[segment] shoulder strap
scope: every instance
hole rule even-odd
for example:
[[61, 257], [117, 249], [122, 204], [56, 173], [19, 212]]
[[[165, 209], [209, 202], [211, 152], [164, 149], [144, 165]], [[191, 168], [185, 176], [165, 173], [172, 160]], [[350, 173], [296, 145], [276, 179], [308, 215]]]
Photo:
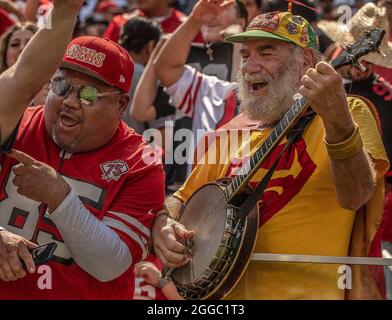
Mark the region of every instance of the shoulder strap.
[[296, 141], [301, 138], [304, 132], [307, 127], [315, 117], [317, 113], [313, 112], [303, 117], [302, 117], [286, 136], [288, 142], [275, 161], [269, 170], [257, 186], [240, 207], [239, 214], [240, 217], [245, 218], [251, 211], [256, 205], [263, 193], [272, 177], [273, 174], [284, 152]]

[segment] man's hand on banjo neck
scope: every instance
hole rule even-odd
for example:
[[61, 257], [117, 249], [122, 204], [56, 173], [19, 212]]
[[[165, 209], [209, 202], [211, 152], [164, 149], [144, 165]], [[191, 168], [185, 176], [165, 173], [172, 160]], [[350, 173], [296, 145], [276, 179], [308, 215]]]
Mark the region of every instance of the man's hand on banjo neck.
[[155, 253], [164, 265], [172, 267], [179, 267], [188, 263], [191, 258], [185, 246], [179, 242], [182, 240], [194, 238], [195, 232], [193, 231], [187, 230], [184, 225], [174, 220], [179, 217], [180, 211], [183, 205], [181, 201], [173, 197], [169, 197], [165, 202], [166, 209], [161, 210], [157, 215], [152, 231], [152, 237]]

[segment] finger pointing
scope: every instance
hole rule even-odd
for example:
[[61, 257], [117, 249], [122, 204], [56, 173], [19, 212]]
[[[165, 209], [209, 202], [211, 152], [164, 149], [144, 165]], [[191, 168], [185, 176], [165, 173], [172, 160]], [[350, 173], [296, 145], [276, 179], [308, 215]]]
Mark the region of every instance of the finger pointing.
[[7, 155], [15, 159], [21, 163], [25, 166], [31, 166], [34, 162], [35, 164], [36, 160], [30, 156], [23, 152], [13, 149]]

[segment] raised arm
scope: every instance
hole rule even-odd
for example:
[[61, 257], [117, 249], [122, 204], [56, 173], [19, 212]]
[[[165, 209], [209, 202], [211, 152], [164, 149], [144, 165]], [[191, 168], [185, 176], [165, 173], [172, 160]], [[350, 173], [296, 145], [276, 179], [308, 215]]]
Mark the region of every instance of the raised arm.
[[157, 58], [154, 62], [155, 69], [158, 77], [162, 82], [165, 87], [169, 87], [179, 80], [184, 70], [184, 66], [187, 60], [193, 39], [196, 37], [199, 32], [202, 25], [207, 23], [215, 18], [222, 9], [227, 6], [233, 4], [232, 1], [214, 0], [200, 0], [193, 9], [189, 17], [172, 35], [165, 44]]
[[34, 22], [38, 21], [37, 20], [37, 13], [39, 6], [39, 0], [26, 0], [25, 17], [26, 15], [27, 20]]
[[154, 49], [150, 58], [145, 68], [138, 84], [135, 90], [131, 106], [129, 110], [130, 116], [136, 120], [141, 122], [154, 120], [157, 116], [157, 112], [154, 103], [158, 90], [158, 79], [153, 65], [153, 61], [162, 48], [162, 47], [166, 40], [166, 38], [162, 38], [158, 43]]
[[376, 173], [371, 159], [363, 145], [362, 139], [357, 127], [350, 113], [340, 75], [328, 64], [324, 62], [319, 62], [315, 68], [309, 69], [307, 73], [302, 79], [302, 86], [300, 92], [310, 100], [313, 110], [319, 114], [322, 119], [325, 130], [325, 142], [329, 156], [330, 168], [331, 173], [335, 186], [338, 203], [344, 208], [355, 211], [367, 202], [373, 194], [376, 182]]
[[153, 103], [156, 97], [157, 92], [158, 88], [157, 83], [158, 80], [156, 75], [151, 60], [147, 65], [139, 82], [135, 90], [131, 106], [129, 110], [130, 116], [136, 120], [141, 122], [154, 120], [157, 115], [156, 109]]
[[54, 73], [58, 67], [64, 54], [66, 47], [70, 40], [75, 25], [78, 12], [84, 0], [55, 0], [53, 9], [51, 13], [52, 17], [52, 29], [42, 29], [34, 36], [20, 56], [16, 64], [3, 73], [0, 77], [0, 96], [2, 97], [0, 101], [0, 124], [1, 144], [3, 144], [10, 135], [18, 122], [25, 109], [29, 103]]

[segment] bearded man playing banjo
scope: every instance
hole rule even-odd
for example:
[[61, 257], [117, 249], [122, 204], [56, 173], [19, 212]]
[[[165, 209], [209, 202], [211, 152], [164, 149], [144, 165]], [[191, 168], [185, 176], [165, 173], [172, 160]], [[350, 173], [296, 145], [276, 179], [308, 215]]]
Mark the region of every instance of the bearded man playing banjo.
[[[308, 101], [316, 115], [301, 137], [284, 150], [289, 141], [283, 138], [250, 179], [249, 185], [254, 187], [262, 180], [277, 158], [282, 154], [267, 188], [257, 204], [260, 217], [253, 253], [295, 254], [331, 256], [367, 256], [378, 227], [382, 210], [383, 176], [389, 164], [378, 131], [377, 122], [369, 104], [358, 97], [346, 97], [341, 78], [332, 66], [319, 60], [317, 36], [311, 26], [304, 18], [292, 15], [289, 8], [289, 12], [276, 12], [263, 14], [255, 18], [244, 33], [228, 37], [227, 41], [242, 43], [241, 53], [242, 57], [238, 95], [241, 102], [241, 114], [224, 127], [228, 130], [250, 130], [250, 139], [243, 140], [238, 149], [232, 150], [223, 156], [224, 161], [216, 164], [198, 162], [185, 184], [166, 203], [166, 209], [158, 213], [152, 233], [156, 255], [168, 266], [177, 267], [196, 264], [202, 255], [208, 253], [195, 245], [192, 258], [189, 249], [184, 243], [184, 239], [210, 238], [214, 236], [209, 229], [203, 233], [203, 229], [196, 230], [191, 226], [177, 222], [183, 205], [187, 205], [195, 191], [204, 185], [225, 177], [235, 177], [238, 172], [238, 161], [247, 160], [270, 135], [277, 123], [281, 123], [293, 103], [294, 94], [299, 93]], [[343, 299], [348, 296], [352, 298], [379, 298], [380, 294], [370, 276], [368, 268], [353, 266], [352, 290], [345, 290], [339, 287], [338, 266], [331, 264], [291, 263], [250, 261], [239, 281], [234, 281], [232, 290], [225, 298], [232, 299]], [[212, 16], [225, 2], [221, 0], [202, 0], [195, 8], [185, 25], [199, 27], [202, 22], [201, 16], [208, 14]], [[230, 141], [221, 137], [209, 144], [209, 152], [219, 153]], [[215, 206], [214, 195], [198, 202], [205, 209]], [[217, 223], [207, 217], [199, 216], [206, 226]], [[250, 154], [238, 155], [245, 145], [249, 148]], [[173, 36], [166, 44], [161, 53], [170, 46]], [[213, 134], [218, 138], [220, 129]]]

